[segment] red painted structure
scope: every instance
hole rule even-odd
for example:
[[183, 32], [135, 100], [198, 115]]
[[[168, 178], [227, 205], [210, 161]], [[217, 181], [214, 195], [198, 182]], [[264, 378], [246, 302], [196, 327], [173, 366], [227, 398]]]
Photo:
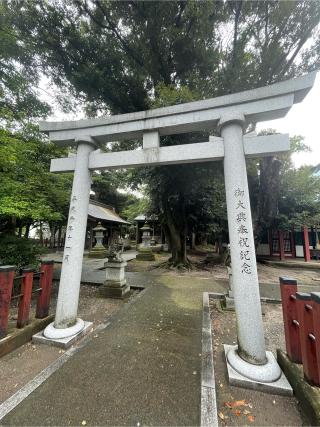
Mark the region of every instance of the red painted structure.
[[298, 316], [300, 327], [299, 326], [303, 368], [305, 377], [311, 384], [319, 386], [320, 382], [319, 362], [317, 359], [316, 347], [315, 343], [316, 339], [315, 334], [315, 329], [313, 319], [313, 304], [311, 299], [311, 295], [307, 293], [298, 292], [296, 293], [297, 301]]
[[309, 262], [311, 260], [310, 251], [309, 235], [307, 226], [304, 226], [302, 230], [303, 232], [303, 242], [304, 258], [306, 262]]
[[49, 312], [50, 301], [52, 284], [53, 276], [53, 267], [54, 261], [43, 261], [40, 268], [40, 287], [41, 291], [38, 297], [36, 313], [36, 318], [42, 319], [48, 316]]
[[18, 311], [17, 328], [22, 328], [28, 324], [29, 320], [30, 309], [32, 293], [34, 269], [24, 269], [22, 273], [21, 295], [19, 302]]
[[[319, 247], [320, 243], [319, 231], [314, 227], [310, 227], [304, 226], [299, 229], [292, 228], [291, 230], [286, 230], [270, 229], [265, 234], [261, 242], [261, 246], [268, 244], [269, 248], [261, 248], [262, 253], [259, 253], [259, 245], [257, 251], [258, 255], [276, 257], [282, 261], [289, 259], [299, 258], [303, 257], [306, 262], [310, 261], [314, 258], [320, 261], [320, 251]], [[297, 257], [297, 250], [299, 255]]]
[[[53, 261], [45, 261], [41, 263], [40, 273], [36, 273], [31, 269], [24, 269], [21, 276], [15, 276], [15, 266], [0, 266], [0, 339], [6, 337], [8, 330], [8, 324], [11, 301], [13, 299], [19, 298], [18, 311], [17, 328], [22, 328], [29, 323], [30, 311], [32, 295], [34, 293], [39, 293], [36, 310], [36, 317], [41, 318], [47, 317], [49, 313], [49, 309], [53, 275]], [[12, 296], [13, 284], [15, 279], [21, 279], [21, 285], [20, 294]], [[33, 290], [33, 280], [35, 276], [39, 276], [39, 280], [40, 288]]]
[[9, 314], [11, 297], [12, 293], [14, 276], [15, 266], [1, 266], [0, 269], [0, 339], [4, 338], [7, 334]]
[[302, 362], [305, 379], [313, 385], [320, 386], [320, 293], [316, 292], [311, 294], [300, 292], [296, 292], [297, 288], [297, 284], [296, 280], [282, 277], [280, 277], [280, 284], [282, 303], [286, 344], [286, 348], [288, 356], [293, 362], [298, 363]]
[[313, 316], [314, 332], [315, 338], [316, 356], [319, 368], [319, 372], [320, 370], [320, 293], [318, 292], [312, 292], [311, 295], [313, 311]]
[[298, 318], [296, 298], [297, 286], [297, 281], [286, 277], [280, 277], [280, 286], [282, 305], [284, 324], [285, 333], [286, 351], [288, 356], [293, 362], [297, 363], [301, 363], [302, 361], [301, 349], [299, 331], [299, 323]]

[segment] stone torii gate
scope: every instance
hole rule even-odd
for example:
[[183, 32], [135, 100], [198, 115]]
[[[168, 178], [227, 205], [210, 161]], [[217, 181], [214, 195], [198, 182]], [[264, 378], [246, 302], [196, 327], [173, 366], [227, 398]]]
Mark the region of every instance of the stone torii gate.
[[[250, 204], [246, 167], [246, 158], [273, 155], [287, 151], [289, 147], [289, 135], [245, 136], [243, 132], [248, 123], [277, 119], [285, 116], [294, 103], [301, 102], [313, 85], [316, 74], [312, 73], [299, 78], [256, 89], [210, 99], [139, 112], [94, 119], [60, 122], [41, 122], [40, 130], [47, 133], [52, 141], [59, 145], [73, 145], [77, 147], [77, 156], [51, 160], [51, 172], [74, 172], [74, 176], [55, 321], [44, 330], [45, 337], [54, 340], [73, 336], [81, 333], [85, 323], [77, 317], [78, 303], [91, 180], [91, 170], [136, 167], [223, 160], [224, 169], [235, 305], [238, 330], [238, 345], [227, 351], [227, 362], [235, 371], [252, 381], [270, 383], [277, 381], [282, 372], [270, 352], [266, 352], [263, 328]], [[160, 136], [204, 130], [213, 130], [218, 128], [222, 137], [210, 137], [207, 142], [160, 147]], [[143, 150], [104, 153], [96, 149], [103, 143], [119, 140], [143, 139]]]

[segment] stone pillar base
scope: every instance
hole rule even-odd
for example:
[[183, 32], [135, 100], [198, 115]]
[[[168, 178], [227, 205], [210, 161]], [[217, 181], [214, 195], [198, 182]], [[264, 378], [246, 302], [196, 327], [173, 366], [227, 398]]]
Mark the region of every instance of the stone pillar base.
[[[51, 337], [44, 336], [44, 330], [32, 336], [32, 342], [40, 344], [45, 344], [66, 349], [70, 347], [81, 338], [85, 335], [89, 333], [92, 328], [93, 322], [82, 321], [80, 318], [74, 327], [61, 329], [54, 328], [54, 324], [52, 322], [45, 330], [47, 335]], [[73, 333], [70, 335], [71, 331]]]
[[105, 249], [97, 249], [93, 248], [89, 253], [88, 256], [89, 258], [93, 258], [102, 259], [107, 258], [107, 250]]
[[293, 394], [293, 390], [285, 376], [281, 370], [275, 358], [272, 353], [268, 351], [266, 352], [267, 362], [265, 365], [255, 365], [247, 362], [240, 358], [237, 353], [237, 346], [224, 345], [224, 349], [227, 367], [229, 383], [232, 385], [252, 389], [269, 393], [291, 396]]

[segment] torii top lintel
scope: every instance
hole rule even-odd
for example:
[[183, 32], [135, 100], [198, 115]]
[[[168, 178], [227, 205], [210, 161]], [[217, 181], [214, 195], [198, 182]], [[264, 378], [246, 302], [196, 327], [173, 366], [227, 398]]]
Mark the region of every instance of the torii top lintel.
[[233, 112], [241, 113], [245, 116], [247, 121], [256, 122], [275, 119], [285, 116], [293, 104], [301, 102], [312, 87], [316, 76], [316, 71], [298, 78], [255, 89], [209, 99], [156, 109], [94, 119], [89, 119], [73, 121], [53, 122], [40, 122], [40, 130], [47, 133], [52, 141], [62, 145], [69, 145], [84, 137], [90, 137], [98, 143], [102, 143], [117, 140], [125, 140], [137, 138], [141, 138], [144, 132], [157, 130], [161, 136], [207, 129], [212, 129], [223, 115]]

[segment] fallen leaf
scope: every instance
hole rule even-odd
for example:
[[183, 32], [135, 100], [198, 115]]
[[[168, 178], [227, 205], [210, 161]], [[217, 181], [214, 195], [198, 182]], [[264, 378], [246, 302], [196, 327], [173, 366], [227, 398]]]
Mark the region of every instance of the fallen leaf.
[[232, 408], [244, 406], [248, 406], [247, 402], [244, 400], [237, 400], [239, 401], [230, 402], [226, 402], [223, 404], [229, 408]]
[[250, 411], [246, 410], [244, 410], [243, 413], [245, 415], [247, 415], [251, 413]]
[[255, 416], [251, 415], [247, 415], [249, 416], [247, 417], [249, 421], [250, 423], [251, 421], [251, 423], [255, 421]]
[[220, 419], [224, 420], [225, 419], [225, 415], [221, 412], [219, 412], [218, 415]]

